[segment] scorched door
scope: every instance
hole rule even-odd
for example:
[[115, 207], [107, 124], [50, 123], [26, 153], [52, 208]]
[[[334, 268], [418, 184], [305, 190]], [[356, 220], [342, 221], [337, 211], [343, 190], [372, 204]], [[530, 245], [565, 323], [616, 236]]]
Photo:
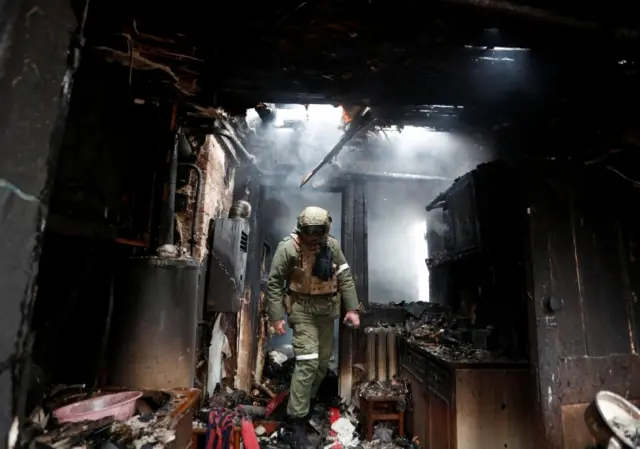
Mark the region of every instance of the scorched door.
[[426, 447], [429, 449], [453, 449], [452, 438], [451, 405], [449, 401], [428, 388], [426, 393], [429, 418], [429, 439]]
[[406, 425], [409, 435], [419, 438], [420, 444], [424, 447], [428, 444], [429, 426], [428, 412], [427, 407], [425, 391], [425, 383], [423, 379], [418, 378], [419, 374], [403, 365], [403, 376], [410, 381], [411, 395], [410, 412], [407, 414]]

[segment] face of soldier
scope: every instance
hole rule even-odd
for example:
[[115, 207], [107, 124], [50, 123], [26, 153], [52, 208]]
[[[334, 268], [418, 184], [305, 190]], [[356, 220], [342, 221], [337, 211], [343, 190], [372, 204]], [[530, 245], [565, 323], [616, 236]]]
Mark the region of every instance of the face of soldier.
[[327, 230], [326, 226], [316, 225], [311, 226], [306, 226], [301, 229], [301, 237], [304, 243], [310, 246], [316, 246], [323, 242], [324, 239], [326, 238]]

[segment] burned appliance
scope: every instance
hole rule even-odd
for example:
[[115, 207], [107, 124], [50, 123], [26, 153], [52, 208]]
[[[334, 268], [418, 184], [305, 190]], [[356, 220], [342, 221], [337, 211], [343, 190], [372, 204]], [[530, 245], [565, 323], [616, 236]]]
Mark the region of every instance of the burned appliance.
[[244, 294], [245, 279], [250, 227], [246, 220], [242, 217], [216, 219], [213, 228], [213, 234], [209, 259], [209, 271], [206, 283], [206, 301], [208, 310], [216, 312], [237, 312], [240, 307], [240, 299]]
[[119, 265], [114, 281], [113, 308], [110, 330], [108, 374], [110, 383], [121, 387], [158, 389], [179, 388], [189, 388], [193, 385], [195, 361], [196, 333], [196, 315], [197, 293], [200, 263], [190, 258], [166, 259], [157, 257], [138, 257], [128, 259]]

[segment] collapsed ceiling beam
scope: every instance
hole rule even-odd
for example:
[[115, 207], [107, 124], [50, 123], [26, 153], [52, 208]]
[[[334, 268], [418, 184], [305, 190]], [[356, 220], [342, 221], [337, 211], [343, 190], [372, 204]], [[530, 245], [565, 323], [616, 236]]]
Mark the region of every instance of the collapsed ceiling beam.
[[300, 185], [301, 188], [324, 166], [335, 158], [340, 152], [346, 143], [353, 139], [356, 135], [369, 129], [373, 126], [374, 122], [373, 116], [369, 108], [366, 108], [363, 114], [353, 120], [350, 124], [348, 128], [338, 142], [327, 154], [319, 164], [308, 174], [304, 177]]
[[338, 174], [346, 176], [359, 177], [383, 179], [409, 180], [418, 181], [453, 181], [453, 178], [444, 177], [440, 176], [406, 173], [382, 172], [342, 171]]

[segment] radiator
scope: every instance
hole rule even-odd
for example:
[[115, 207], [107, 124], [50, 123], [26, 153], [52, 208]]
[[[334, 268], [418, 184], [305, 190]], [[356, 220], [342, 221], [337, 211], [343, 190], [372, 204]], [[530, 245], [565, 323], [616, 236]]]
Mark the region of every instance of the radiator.
[[398, 360], [397, 357], [397, 347], [396, 328], [376, 327], [369, 327], [364, 330], [367, 338], [367, 381], [382, 381], [393, 380], [397, 375]]

